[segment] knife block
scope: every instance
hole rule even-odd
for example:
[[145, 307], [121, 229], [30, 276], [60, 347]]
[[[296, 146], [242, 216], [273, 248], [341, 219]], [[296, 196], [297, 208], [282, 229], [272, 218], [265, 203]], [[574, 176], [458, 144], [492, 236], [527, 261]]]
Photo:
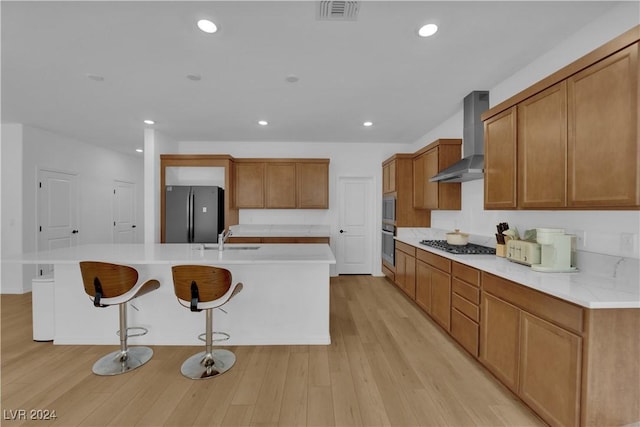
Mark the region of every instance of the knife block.
[[504, 244], [496, 244], [496, 256], [501, 257], [505, 257], [506, 255], [506, 245]]

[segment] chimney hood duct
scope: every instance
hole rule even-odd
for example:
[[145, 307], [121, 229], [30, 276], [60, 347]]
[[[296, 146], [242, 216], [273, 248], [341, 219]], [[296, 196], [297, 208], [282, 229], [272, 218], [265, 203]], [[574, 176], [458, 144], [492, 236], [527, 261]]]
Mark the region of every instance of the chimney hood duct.
[[484, 128], [480, 115], [489, 108], [489, 91], [475, 91], [464, 97], [463, 110], [464, 125], [463, 132], [463, 152], [464, 158], [429, 179], [430, 182], [456, 183], [484, 178]]

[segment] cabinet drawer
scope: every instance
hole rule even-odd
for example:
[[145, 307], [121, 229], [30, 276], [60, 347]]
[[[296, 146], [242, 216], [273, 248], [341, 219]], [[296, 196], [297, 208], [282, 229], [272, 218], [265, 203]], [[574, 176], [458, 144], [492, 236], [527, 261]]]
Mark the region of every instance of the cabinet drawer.
[[464, 314], [472, 320], [479, 323], [480, 318], [479, 313], [479, 309], [478, 305], [473, 304], [467, 300], [454, 293], [452, 296], [452, 306], [459, 311]]
[[457, 262], [453, 262], [452, 270], [453, 276], [458, 278], [474, 286], [479, 287], [480, 285], [480, 271], [474, 268]]
[[466, 283], [454, 278], [452, 281], [452, 288], [453, 292], [461, 296], [467, 300], [477, 305], [481, 304], [480, 303], [480, 289], [469, 285]]
[[417, 250], [417, 258], [422, 261], [435, 267], [447, 273], [451, 273], [451, 261], [448, 259], [432, 253], [422, 250]]
[[396, 240], [396, 250], [399, 250], [413, 257], [417, 256], [416, 255], [416, 249], [415, 247]]
[[583, 333], [583, 309], [580, 307], [535, 290], [526, 287], [502, 278], [498, 277], [486, 272], [482, 272], [482, 289], [506, 301], [542, 318], [579, 334]]
[[478, 343], [479, 333], [479, 325], [466, 317], [455, 309], [453, 309], [451, 315], [451, 333], [454, 338], [459, 343], [475, 357], [478, 357], [478, 353], [479, 347]]

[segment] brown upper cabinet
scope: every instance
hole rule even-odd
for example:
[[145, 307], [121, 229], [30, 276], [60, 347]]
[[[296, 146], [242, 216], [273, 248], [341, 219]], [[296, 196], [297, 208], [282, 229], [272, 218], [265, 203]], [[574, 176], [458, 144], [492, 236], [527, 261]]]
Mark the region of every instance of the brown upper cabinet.
[[569, 207], [631, 207], [640, 205], [640, 189], [638, 185], [640, 173], [638, 122], [638, 98], [640, 100], [638, 55], [640, 43], [635, 44], [613, 55], [574, 75], [568, 80], [569, 132], [568, 169]]
[[415, 208], [413, 204], [413, 154], [399, 153], [387, 159], [382, 163], [383, 185], [383, 195], [395, 198], [396, 205], [395, 220], [395, 226], [400, 227], [428, 227], [430, 224], [430, 212], [427, 210]]
[[265, 208], [265, 163], [261, 162], [239, 162], [235, 161], [235, 206], [238, 208]]
[[265, 208], [296, 208], [296, 164], [292, 162], [282, 162], [274, 163], [270, 162], [266, 164], [266, 178], [265, 182], [266, 188], [266, 199]]
[[435, 210], [461, 210], [461, 183], [430, 182], [429, 179], [461, 159], [461, 139], [439, 139], [415, 153], [413, 161], [413, 204], [415, 208]]
[[486, 112], [482, 116], [485, 128], [485, 209], [638, 209], [640, 205], [640, 145], [638, 131], [638, 101], [640, 97], [640, 75], [638, 57], [640, 50], [640, 25], [613, 40]]
[[485, 146], [484, 185], [485, 209], [508, 209], [516, 207], [516, 121], [517, 115], [516, 108], [513, 107], [489, 119], [484, 122]]
[[327, 209], [329, 189], [328, 169], [329, 159], [235, 159], [235, 199], [237, 208], [270, 209]]
[[396, 191], [396, 160], [391, 160], [383, 164], [383, 194], [391, 193]]
[[296, 167], [297, 201], [299, 208], [308, 209], [326, 209], [329, 205], [329, 184], [328, 180], [329, 174], [329, 161], [324, 162], [297, 162]]
[[518, 206], [525, 208], [566, 207], [567, 169], [567, 133], [566, 82], [561, 82], [524, 101], [517, 106], [518, 161], [517, 165], [518, 187]]

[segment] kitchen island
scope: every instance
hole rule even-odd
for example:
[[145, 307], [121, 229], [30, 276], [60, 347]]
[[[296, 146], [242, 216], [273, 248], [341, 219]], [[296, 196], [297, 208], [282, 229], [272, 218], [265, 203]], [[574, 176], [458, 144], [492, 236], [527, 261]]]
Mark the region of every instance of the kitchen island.
[[234, 282], [243, 282], [243, 291], [223, 308], [227, 313], [217, 310], [213, 314], [214, 330], [227, 332], [232, 337], [223, 345], [326, 345], [331, 343], [329, 331], [329, 266], [337, 261], [327, 244], [225, 244], [223, 251], [219, 251], [216, 245], [184, 244], [93, 244], [23, 255], [15, 261], [23, 263], [54, 264], [54, 344], [118, 344], [118, 308], [95, 308], [83, 288], [79, 262], [86, 260], [99, 261], [129, 265], [137, 269], [141, 279], [152, 278], [161, 281], [159, 289], [132, 301], [128, 309], [129, 325], [146, 327], [150, 331], [147, 335], [130, 339], [130, 345], [201, 345], [197, 336], [204, 331], [204, 313], [194, 313], [179, 304], [174, 293], [171, 266], [185, 264], [208, 265], [225, 268], [231, 271]]

